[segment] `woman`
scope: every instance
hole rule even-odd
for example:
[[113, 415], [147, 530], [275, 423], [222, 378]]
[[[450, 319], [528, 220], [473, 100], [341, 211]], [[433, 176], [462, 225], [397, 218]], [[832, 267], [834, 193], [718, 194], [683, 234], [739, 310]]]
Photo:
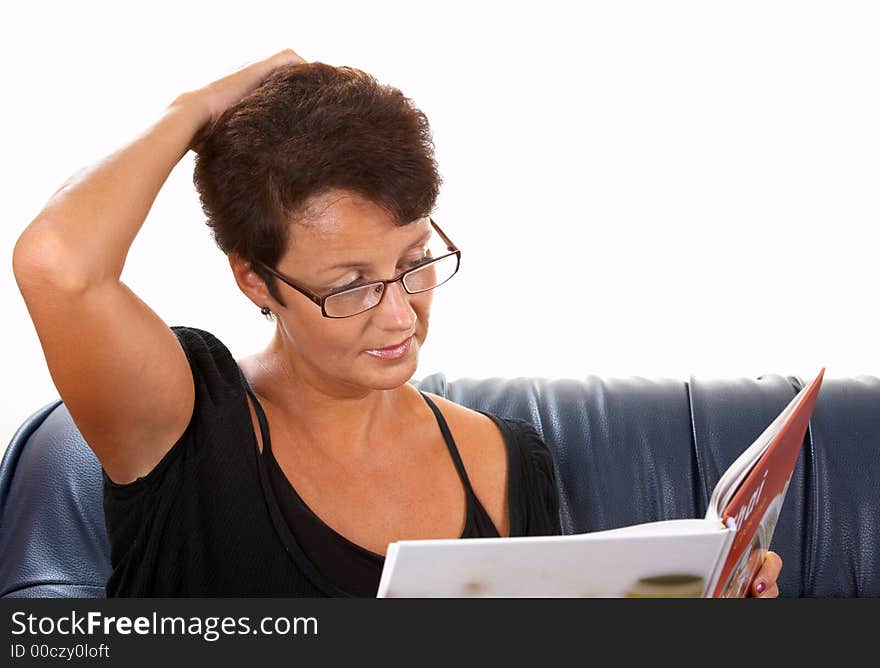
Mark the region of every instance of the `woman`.
[[[307, 62], [287, 49], [199, 89], [179, 95], [155, 124], [125, 147], [64, 183], [20, 237], [14, 256], [16, 278], [38, 332], [52, 377], [78, 428], [103, 465], [105, 510], [113, 571], [107, 583], [107, 596], [218, 595], [375, 596], [387, 543], [401, 539], [553, 534], [560, 531], [553, 464], [549, 451], [529, 423], [470, 410], [408, 385], [427, 334], [432, 292], [457, 272], [460, 251], [430, 215], [440, 186], [427, 120], [404, 96], [357, 70]], [[208, 222], [242, 292], [277, 324], [274, 337], [265, 350], [237, 361], [214, 335], [197, 328], [169, 327], [119, 280], [128, 250], [168, 173], [191, 147], [197, 154], [194, 179]], [[778, 570], [770, 559], [758, 577], [774, 584]]]

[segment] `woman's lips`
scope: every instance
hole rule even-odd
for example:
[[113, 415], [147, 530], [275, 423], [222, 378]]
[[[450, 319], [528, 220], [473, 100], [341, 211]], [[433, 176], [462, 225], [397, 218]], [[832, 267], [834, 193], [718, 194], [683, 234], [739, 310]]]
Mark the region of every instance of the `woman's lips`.
[[391, 360], [400, 359], [408, 353], [412, 344], [413, 334], [404, 341], [398, 345], [386, 348], [365, 350], [365, 352], [370, 355], [380, 359], [386, 359]]

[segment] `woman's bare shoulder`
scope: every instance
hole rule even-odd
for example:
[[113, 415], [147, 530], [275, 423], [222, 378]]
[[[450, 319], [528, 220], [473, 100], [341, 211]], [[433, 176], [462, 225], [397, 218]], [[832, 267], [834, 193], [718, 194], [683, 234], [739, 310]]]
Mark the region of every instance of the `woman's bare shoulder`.
[[502, 535], [509, 535], [507, 445], [498, 427], [492, 419], [476, 411], [434, 394], [426, 392], [446, 419], [473, 488], [476, 495]]
[[455, 435], [453, 422], [468, 435], [497, 441], [502, 439], [500, 431], [493, 420], [487, 416], [477, 411], [430, 392], [424, 392], [435, 402]]

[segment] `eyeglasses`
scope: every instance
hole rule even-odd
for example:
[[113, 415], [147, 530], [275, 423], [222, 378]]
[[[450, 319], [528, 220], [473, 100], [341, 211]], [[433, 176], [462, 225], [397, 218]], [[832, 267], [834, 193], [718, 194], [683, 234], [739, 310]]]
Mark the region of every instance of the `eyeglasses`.
[[388, 285], [400, 281], [408, 294], [416, 294], [432, 290], [451, 279], [459, 269], [461, 252], [430, 217], [431, 224], [445, 243], [448, 253], [435, 258], [428, 258], [421, 260], [413, 267], [390, 279], [373, 281], [354, 287], [347, 287], [334, 290], [323, 296], [317, 294], [298, 284], [290, 278], [261, 262], [255, 262], [288, 285], [307, 297], [322, 309], [322, 316], [330, 318], [344, 318], [358, 315], [379, 305]]

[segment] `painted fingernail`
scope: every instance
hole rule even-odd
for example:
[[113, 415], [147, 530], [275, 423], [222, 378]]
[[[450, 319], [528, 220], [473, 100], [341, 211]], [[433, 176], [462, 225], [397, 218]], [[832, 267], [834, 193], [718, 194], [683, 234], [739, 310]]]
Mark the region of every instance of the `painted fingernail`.
[[763, 593], [766, 588], [766, 584], [762, 581], [758, 582], [756, 586], [756, 590], [759, 594]]

